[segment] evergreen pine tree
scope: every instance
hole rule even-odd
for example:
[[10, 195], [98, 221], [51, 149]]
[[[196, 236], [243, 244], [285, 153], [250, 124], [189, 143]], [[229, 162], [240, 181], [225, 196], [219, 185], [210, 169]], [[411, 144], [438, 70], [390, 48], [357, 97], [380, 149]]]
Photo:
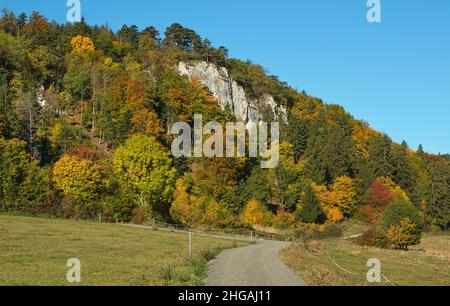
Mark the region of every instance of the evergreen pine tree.
[[428, 221], [442, 229], [447, 230], [450, 224], [450, 166], [444, 162], [436, 162], [431, 165], [431, 182], [429, 198], [426, 213]]
[[386, 176], [384, 177], [392, 176], [394, 171], [394, 167], [392, 163], [392, 154], [391, 150], [392, 146], [392, 140], [386, 135], [381, 136], [372, 138], [369, 142], [369, 163], [375, 177], [379, 177]]
[[320, 206], [320, 203], [315, 194], [314, 191], [309, 184], [305, 189], [302, 198], [302, 206], [296, 210], [296, 214], [297, 218], [301, 221], [307, 223], [314, 223], [319, 222], [321, 217], [323, 213]]
[[294, 155], [295, 161], [297, 162], [301, 159], [305, 152], [307, 148], [308, 140], [309, 125], [307, 121], [300, 119], [300, 120], [292, 118], [290, 121], [290, 124], [287, 129], [287, 140], [293, 145]]

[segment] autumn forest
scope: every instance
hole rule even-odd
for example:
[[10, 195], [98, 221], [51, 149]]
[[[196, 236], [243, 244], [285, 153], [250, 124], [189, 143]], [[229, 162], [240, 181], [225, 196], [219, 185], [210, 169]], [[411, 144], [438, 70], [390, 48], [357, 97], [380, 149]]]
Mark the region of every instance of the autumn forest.
[[[353, 218], [372, 224], [373, 228], [367, 235], [371, 244], [382, 244], [385, 240], [399, 248], [418, 243], [421, 231], [447, 231], [450, 224], [450, 156], [429, 154], [424, 148], [410, 148], [406, 142], [400, 144], [371, 128], [366, 122], [355, 119], [339, 105], [327, 104], [320, 99], [295, 90], [275, 76], [268, 75], [261, 65], [228, 57], [226, 47], [214, 47], [212, 42], [180, 24], [172, 24], [162, 35], [152, 25], [142, 30], [132, 25], [113, 32], [106, 26], [92, 26], [83, 21], [72, 24], [56, 24], [38, 13], [16, 15], [5, 10], [0, 20], [0, 211], [74, 219], [97, 219], [101, 215], [103, 222], [146, 223], [153, 219], [194, 228], [251, 228], [318, 232], [331, 231], [346, 219]], [[261, 169], [259, 158], [174, 158], [169, 151], [173, 138], [167, 128], [177, 121], [193, 123], [194, 114], [202, 114], [205, 122], [216, 121], [222, 123], [240, 120], [229, 110], [221, 108], [217, 100], [200, 81], [181, 75], [177, 69], [179, 61], [187, 62], [204, 61], [227, 69], [248, 97], [257, 98], [267, 94], [273, 96], [276, 103], [287, 110], [287, 122], [280, 120], [280, 163], [276, 169]], [[267, 111], [264, 118], [270, 122], [274, 115]]]

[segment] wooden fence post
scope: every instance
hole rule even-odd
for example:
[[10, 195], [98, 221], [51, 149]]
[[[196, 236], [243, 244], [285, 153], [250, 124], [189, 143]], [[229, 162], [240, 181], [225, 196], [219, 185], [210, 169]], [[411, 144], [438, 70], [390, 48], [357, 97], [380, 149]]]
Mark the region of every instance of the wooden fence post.
[[189, 258], [192, 259], [192, 234], [193, 233], [189, 232]]

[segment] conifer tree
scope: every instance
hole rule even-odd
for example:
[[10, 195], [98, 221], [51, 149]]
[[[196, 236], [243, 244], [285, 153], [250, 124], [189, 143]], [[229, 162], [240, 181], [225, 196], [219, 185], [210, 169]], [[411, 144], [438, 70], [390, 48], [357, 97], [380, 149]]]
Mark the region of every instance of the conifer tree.
[[445, 230], [449, 229], [450, 223], [450, 166], [443, 162], [436, 162], [431, 165], [431, 183], [427, 209], [426, 214], [429, 222]]
[[302, 195], [301, 206], [297, 209], [296, 214], [298, 219], [303, 222], [308, 223], [315, 223], [319, 221], [321, 216], [323, 213], [321, 209], [319, 200], [318, 200], [312, 187], [308, 184], [304, 191]]

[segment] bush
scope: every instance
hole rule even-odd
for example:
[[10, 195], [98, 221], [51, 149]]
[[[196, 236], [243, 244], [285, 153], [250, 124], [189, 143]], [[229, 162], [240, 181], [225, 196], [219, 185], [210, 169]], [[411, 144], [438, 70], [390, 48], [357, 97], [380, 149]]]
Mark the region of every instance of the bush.
[[200, 254], [200, 257], [206, 261], [207, 262], [208, 262], [216, 258], [216, 253], [218, 252], [210, 249], [205, 249], [207, 250], [203, 250]]
[[135, 224], [144, 224], [148, 222], [150, 217], [149, 208], [139, 207], [134, 209], [133, 208], [132, 215], [133, 215], [132, 219], [132, 223]]
[[422, 229], [423, 225], [422, 218], [417, 210], [409, 203], [401, 199], [397, 199], [394, 203], [387, 207], [380, 219], [380, 224], [387, 233], [389, 241], [398, 248], [403, 249], [407, 249], [409, 245], [416, 245], [420, 243]]
[[295, 228], [293, 232], [294, 234], [294, 238], [306, 239], [321, 240], [319, 239], [333, 238], [342, 237], [343, 231], [341, 225], [335, 224], [327, 223], [322, 225], [312, 224], [300, 224]]
[[384, 231], [378, 228], [374, 227], [372, 227], [360, 236], [354, 239], [354, 241], [357, 245], [364, 246], [369, 246], [381, 248], [385, 248], [388, 244], [388, 240]]
[[273, 220], [273, 227], [277, 229], [284, 230], [286, 230], [291, 227], [296, 223], [296, 218], [294, 214], [286, 212], [280, 210], [274, 217]]
[[272, 225], [272, 217], [273, 219], [272, 213], [268, 210], [266, 206], [254, 200], [248, 202], [243, 211], [241, 217], [241, 219], [245, 224], [252, 225], [268, 226]]
[[418, 235], [417, 227], [419, 227], [408, 218], [406, 218], [400, 221], [400, 225], [391, 225], [387, 231], [387, 236], [390, 242], [398, 249], [407, 250], [409, 245], [414, 245], [420, 243], [420, 231]]
[[133, 219], [133, 214], [134, 202], [129, 200], [126, 198], [119, 195], [116, 195], [118, 196], [111, 199], [112, 205], [112, 213], [115, 219], [119, 221], [120, 222], [129, 222]]
[[374, 208], [370, 205], [366, 205], [360, 209], [357, 214], [357, 216], [360, 220], [371, 223], [375, 223], [379, 221], [380, 215], [379, 211]]
[[388, 206], [381, 216], [380, 224], [383, 228], [387, 230], [391, 225], [400, 225], [400, 222], [406, 218], [408, 218], [421, 229], [423, 225], [422, 218], [417, 210], [410, 204], [400, 199], [398, 199], [392, 204]]

